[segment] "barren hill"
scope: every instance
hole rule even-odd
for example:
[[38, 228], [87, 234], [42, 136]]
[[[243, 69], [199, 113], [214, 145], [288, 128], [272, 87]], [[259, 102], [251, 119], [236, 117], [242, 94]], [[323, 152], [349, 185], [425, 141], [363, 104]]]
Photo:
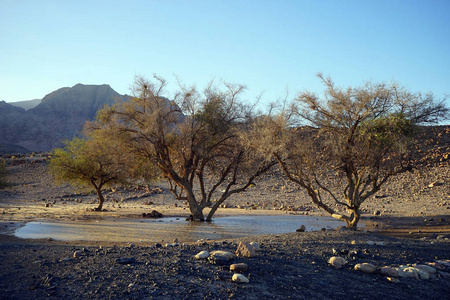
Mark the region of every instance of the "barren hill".
[[61, 146], [61, 140], [70, 139], [79, 133], [84, 123], [88, 120], [94, 120], [97, 111], [105, 105], [112, 104], [118, 101], [123, 101], [128, 96], [120, 95], [108, 85], [88, 85], [78, 84], [70, 88], [67, 87], [59, 89], [47, 95], [42, 99], [41, 103], [32, 109], [26, 110], [4, 102], [0, 102], [0, 142], [0, 153], [5, 152], [47, 151], [55, 147]]

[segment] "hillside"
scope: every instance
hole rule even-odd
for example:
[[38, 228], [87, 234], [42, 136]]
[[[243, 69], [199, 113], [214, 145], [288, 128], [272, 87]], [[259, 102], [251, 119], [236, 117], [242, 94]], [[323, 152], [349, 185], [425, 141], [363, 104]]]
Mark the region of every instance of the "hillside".
[[48, 151], [55, 147], [61, 146], [61, 140], [70, 139], [79, 133], [83, 125], [86, 121], [94, 119], [97, 111], [105, 105], [115, 104], [118, 101], [122, 101], [128, 97], [115, 92], [109, 85], [88, 85], [78, 84], [70, 88], [67, 87], [59, 89], [45, 96], [40, 103], [40, 104], [28, 110], [3, 101], [0, 104], [0, 126], [3, 130], [0, 131], [0, 153], [11, 152], [21, 153], [25, 152]]

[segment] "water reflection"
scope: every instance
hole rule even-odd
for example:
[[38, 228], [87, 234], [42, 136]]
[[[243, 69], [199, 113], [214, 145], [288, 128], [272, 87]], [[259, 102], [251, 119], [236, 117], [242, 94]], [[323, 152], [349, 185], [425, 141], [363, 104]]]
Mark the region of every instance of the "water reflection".
[[275, 216], [238, 216], [217, 218], [211, 223], [188, 222], [181, 218], [166, 218], [154, 220], [144, 219], [109, 219], [90, 221], [56, 222], [31, 222], [16, 230], [15, 235], [21, 238], [52, 238], [56, 240], [71, 241], [75, 240], [96, 241], [131, 242], [170, 242], [176, 238], [181, 242], [189, 242], [207, 238], [212, 240], [243, 237], [254, 235], [287, 233], [296, 231], [301, 225], [306, 225], [307, 231], [318, 230], [324, 227], [330, 229], [342, 226], [344, 222], [328, 217], [294, 216], [290, 215], [282, 216]]

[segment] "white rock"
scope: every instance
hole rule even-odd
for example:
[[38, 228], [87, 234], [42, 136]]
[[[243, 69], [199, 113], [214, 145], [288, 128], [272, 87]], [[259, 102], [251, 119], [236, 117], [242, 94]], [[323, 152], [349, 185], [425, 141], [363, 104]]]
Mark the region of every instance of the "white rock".
[[210, 254], [213, 256], [218, 256], [223, 257], [228, 259], [232, 259], [236, 256], [232, 253], [227, 251], [217, 250], [216, 251], [212, 251]]
[[82, 255], [82, 251], [80, 250], [78, 250], [74, 252], [73, 255], [74, 258], [81, 257]]
[[369, 263], [359, 263], [354, 266], [354, 269], [360, 271], [364, 273], [370, 274], [375, 272], [377, 267]]
[[386, 267], [381, 268], [380, 271], [381, 274], [392, 278], [393, 277], [397, 278], [399, 276], [399, 272], [398, 269], [391, 267], [386, 266]]
[[424, 271], [425, 271], [430, 274], [432, 274], [436, 273], [436, 269], [430, 266], [426, 265], [417, 264], [413, 266], [416, 268]]
[[418, 268], [414, 268], [416, 269], [418, 274], [421, 280], [422, 279], [429, 279], [430, 277], [430, 273], [428, 273], [428, 272]]
[[390, 282], [395, 283], [399, 283], [400, 281], [398, 278], [390, 277], [385, 278]]
[[207, 251], [202, 251], [200, 252], [193, 257], [196, 259], [205, 259], [209, 256], [209, 252]]
[[235, 273], [232, 277], [232, 281], [240, 283], [248, 283], [249, 281], [249, 279], [243, 275], [242, 274]]
[[253, 248], [257, 251], [261, 250], [260, 249], [260, 247], [259, 243], [255, 242], [250, 242], [250, 245], [254, 247]]
[[337, 269], [343, 268], [341, 267], [346, 264], [346, 262], [344, 258], [338, 256], [334, 256], [329, 259], [328, 263]]
[[414, 278], [419, 279], [418, 269], [412, 267], [404, 266], [400, 266], [398, 269], [399, 273], [399, 277], [410, 278]]

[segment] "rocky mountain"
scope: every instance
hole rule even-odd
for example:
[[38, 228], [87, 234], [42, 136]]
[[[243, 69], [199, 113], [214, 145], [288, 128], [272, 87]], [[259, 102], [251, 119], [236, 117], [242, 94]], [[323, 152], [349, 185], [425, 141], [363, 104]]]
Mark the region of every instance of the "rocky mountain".
[[59, 89], [45, 96], [39, 104], [33, 108], [27, 110], [2, 101], [0, 103], [0, 153], [4, 152], [12, 153], [46, 151], [62, 145], [62, 141], [66, 139], [70, 139], [79, 134], [85, 122], [94, 119], [98, 110], [107, 105], [126, 100], [128, 96], [119, 94], [108, 85], [88, 85], [78, 84], [70, 88], [67, 87]]

